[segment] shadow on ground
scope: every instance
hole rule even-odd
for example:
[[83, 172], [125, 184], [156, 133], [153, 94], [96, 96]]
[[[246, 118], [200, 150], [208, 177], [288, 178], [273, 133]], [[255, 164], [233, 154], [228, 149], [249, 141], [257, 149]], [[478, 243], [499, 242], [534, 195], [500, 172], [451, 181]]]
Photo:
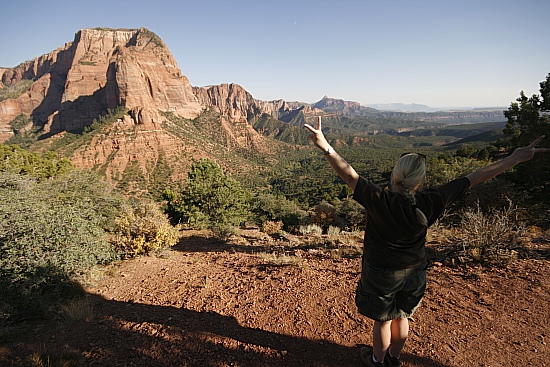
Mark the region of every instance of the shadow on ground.
[[[0, 365], [17, 366], [26, 364], [8, 363], [18, 355], [23, 359], [35, 352], [49, 353], [54, 358], [56, 354], [71, 352], [81, 354], [83, 366], [171, 366], [255, 366], [285, 366], [289, 367], [318, 366], [360, 366], [359, 349], [362, 345], [348, 347], [322, 340], [311, 340], [299, 337], [274, 333], [242, 326], [232, 317], [224, 316], [214, 312], [195, 312], [187, 309], [107, 300], [95, 295], [88, 295], [88, 299], [94, 306], [94, 318], [90, 321], [55, 327], [50, 324], [41, 325], [26, 336], [24, 343], [16, 341], [0, 347], [4, 352], [0, 354]], [[405, 354], [403, 366], [448, 367], [430, 359]], [[5, 348], [12, 349], [11, 353], [5, 354]]]

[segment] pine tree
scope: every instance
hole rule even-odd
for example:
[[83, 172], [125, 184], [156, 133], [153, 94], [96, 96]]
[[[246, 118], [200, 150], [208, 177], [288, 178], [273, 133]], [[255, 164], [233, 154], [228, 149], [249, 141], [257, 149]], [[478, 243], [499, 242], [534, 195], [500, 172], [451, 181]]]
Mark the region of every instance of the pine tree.
[[[504, 132], [508, 137], [508, 146], [512, 149], [529, 144], [532, 140], [541, 135], [547, 136], [540, 144], [541, 148], [550, 146], [550, 72], [544, 81], [540, 83], [540, 95], [534, 94], [528, 98], [522, 90], [519, 97], [511, 105], [504, 114], [508, 121]], [[522, 165], [518, 166], [514, 178], [515, 182], [521, 186], [529, 190], [530, 195], [534, 202], [549, 206], [550, 204], [550, 196], [549, 192], [550, 184], [550, 161], [545, 155], [541, 155]]]

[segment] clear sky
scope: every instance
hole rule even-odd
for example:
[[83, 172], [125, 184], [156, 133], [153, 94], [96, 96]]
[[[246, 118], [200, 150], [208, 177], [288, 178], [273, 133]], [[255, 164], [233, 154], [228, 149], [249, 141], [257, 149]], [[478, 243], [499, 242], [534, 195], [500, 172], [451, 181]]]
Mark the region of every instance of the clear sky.
[[148, 28], [162, 38], [176, 59], [180, 68], [194, 86], [234, 83], [240, 84], [257, 99], [266, 100], [280, 99], [313, 103], [325, 96], [359, 102], [363, 105], [382, 103], [417, 103], [437, 107], [476, 107], [485, 106], [506, 107], [518, 97], [522, 89], [529, 95], [539, 92], [539, 84], [550, 72], [550, 1], [546, 0], [178, 0], [137, 0], [127, 1], [105, 0], [29, 0], [25, 1], [3, 0], [0, 6], [0, 66], [11, 67], [49, 52], [73, 40], [78, 29], [99, 27], [120, 28]]

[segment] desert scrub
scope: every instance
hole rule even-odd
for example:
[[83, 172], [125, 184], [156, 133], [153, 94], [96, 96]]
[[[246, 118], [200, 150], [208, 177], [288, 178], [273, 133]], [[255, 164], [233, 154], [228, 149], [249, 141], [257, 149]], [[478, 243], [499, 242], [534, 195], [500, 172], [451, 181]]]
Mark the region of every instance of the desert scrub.
[[348, 245], [344, 246], [339, 246], [335, 249], [330, 250], [330, 252], [331, 258], [335, 259], [348, 258], [357, 258], [361, 257], [363, 253], [363, 249], [362, 246], [358, 245]]
[[179, 233], [178, 228], [171, 225], [167, 216], [163, 213], [158, 204], [151, 201], [141, 201], [133, 200], [122, 206], [121, 213], [115, 220], [115, 228], [109, 238], [110, 243], [121, 253], [124, 258], [131, 258], [139, 255], [152, 254], [159, 254], [166, 250], [177, 243], [179, 239]]
[[330, 225], [328, 228], [327, 233], [329, 239], [339, 238], [338, 237], [341, 232], [341, 230], [339, 227]]
[[302, 264], [301, 263], [303, 259], [301, 257], [288, 255], [283, 253], [279, 254], [274, 252], [275, 253], [260, 252], [257, 256], [264, 261], [267, 265], [284, 266], [289, 266]]
[[96, 65], [96, 63], [92, 61], [80, 60], [79, 62], [81, 65], [94, 66]]
[[309, 234], [318, 235], [322, 235], [323, 231], [323, 230], [319, 225], [315, 224], [310, 224], [308, 225], [303, 225], [299, 227], [299, 232], [303, 235], [311, 235]]
[[89, 191], [93, 187], [88, 176], [83, 180], [88, 185], [80, 188], [75, 173], [40, 182], [28, 176], [6, 173], [1, 173], [0, 181], [0, 281], [3, 291], [0, 295], [0, 318], [11, 319], [31, 315], [38, 316], [47, 312], [51, 305], [62, 299], [78, 295], [83, 291], [77, 282], [84, 274], [97, 265], [109, 263], [118, 257], [114, 249], [106, 240], [103, 214], [108, 213], [108, 209], [101, 206], [111, 204], [100, 199], [106, 193]]
[[283, 227], [283, 222], [281, 221], [268, 221], [270, 220], [266, 221], [262, 224], [262, 232], [271, 235], [275, 234], [280, 233]]
[[294, 202], [287, 199], [282, 195], [262, 194], [264, 193], [255, 195], [251, 198], [250, 209], [254, 222], [258, 225], [262, 225], [267, 222], [282, 222], [282, 229], [288, 231], [300, 225], [300, 224], [307, 215], [307, 212], [299, 208], [299, 206]]
[[61, 351], [62, 352], [48, 350], [45, 345], [40, 348], [41, 350], [28, 356], [24, 364], [18, 364], [13, 366], [30, 367], [51, 367], [55, 366], [70, 367], [77, 367], [83, 365], [83, 356], [77, 351], [68, 349]]
[[60, 319], [64, 321], [69, 323], [74, 322], [89, 322], [93, 320], [94, 314], [94, 304], [91, 300], [86, 297], [83, 297], [70, 300], [65, 303], [60, 305], [59, 314]]
[[310, 219], [311, 223], [317, 224], [325, 230], [328, 230], [329, 226], [334, 225], [337, 221], [337, 217], [336, 210], [335, 206], [327, 202], [323, 201], [323, 202], [319, 204], [314, 206], [313, 210], [310, 211]]
[[476, 207], [462, 210], [462, 220], [452, 239], [457, 246], [457, 257], [460, 262], [475, 262], [487, 265], [504, 265], [516, 259], [519, 253], [523, 248], [519, 239], [524, 227], [519, 222], [517, 216], [518, 209], [512, 205], [512, 203], [500, 210], [492, 210], [487, 213], [483, 212], [478, 203]]
[[13, 120], [9, 122], [10, 127], [13, 129], [16, 134], [20, 130], [33, 123], [33, 119], [30, 117], [25, 116], [27, 115], [21, 114], [17, 116], [13, 119]]

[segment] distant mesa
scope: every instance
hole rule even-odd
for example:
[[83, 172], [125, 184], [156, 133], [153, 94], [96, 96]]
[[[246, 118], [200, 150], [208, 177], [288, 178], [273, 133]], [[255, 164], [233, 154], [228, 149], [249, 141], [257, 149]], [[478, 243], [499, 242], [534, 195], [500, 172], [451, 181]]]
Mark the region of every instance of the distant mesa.
[[430, 107], [426, 105], [420, 104], [387, 103], [384, 104], [369, 104], [366, 106], [379, 110], [387, 111], [406, 112], [436, 112], [442, 109]]

